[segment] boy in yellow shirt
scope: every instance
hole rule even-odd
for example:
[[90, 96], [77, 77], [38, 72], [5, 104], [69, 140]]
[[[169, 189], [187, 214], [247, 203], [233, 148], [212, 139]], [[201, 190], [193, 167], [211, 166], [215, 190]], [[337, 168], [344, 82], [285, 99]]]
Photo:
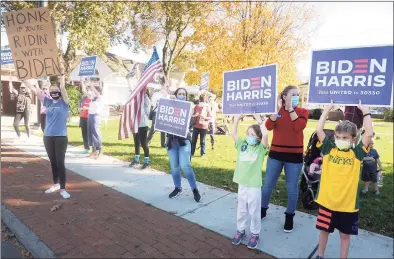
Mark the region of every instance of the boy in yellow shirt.
[[328, 239], [329, 233], [333, 233], [334, 229], [339, 229], [341, 242], [340, 249], [340, 258], [347, 258], [350, 244], [350, 235], [358, 235], [358, 213], [359, 209], [358, 194], [358, 186], [360, 179], [360, 173], [362, 161], [365, 156], [368, 152], [369, 145], [373, 136], [372, 120], [368, 108], [360, 104], [358, 107], [363, 113], [363, 123], [365, 130], [362, 141], [358, 143], [357, 134], [357, 126], [353, 123], [349, 121], [344, 121], [338, 124], [335, 129], [335, 143], [327, 138], [323, 130], [327, 116], [334, 104], [332, 103], [326, 106], [319, 120], [316, 130], [320, 143], [323, 156], [322, 170], [321, 179], [316, 201], [320, 206], [316, 226], [320, 231], [318, 254], [317, 258], [323, 258]]

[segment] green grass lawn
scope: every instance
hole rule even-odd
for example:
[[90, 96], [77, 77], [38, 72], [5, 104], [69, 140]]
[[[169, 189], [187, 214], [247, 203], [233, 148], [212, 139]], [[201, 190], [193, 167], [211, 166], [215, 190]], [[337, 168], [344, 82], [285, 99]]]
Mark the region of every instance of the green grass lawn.
[[[375, 146], [379, 153], [385, 168], [385, 174], [384, 185], [381, 189], [381, 194], [378, 198], [371, 192], [366, 195], [361, 195], [360, 224], [361, 228], [389, 236], [394, 237], [393, 212], [393, 124], [380, 121], [375, 121], [375, 125], [374, 130], [376, 134]], [[198, 181], [221, 188], [236, 192], [237, 190], [237, 184], [233, 183], [232, 180], [236, 159], [236, 151], [233, 146], [233, 141], [231, 136], [215, 135], [215, 150], [211, 150], [208, 135], [206, 140], [207, 144], [207, 156], [201, 158], [198, 150], [192, 160], [192, 164]], [[103, 149], [105, 154], [128, 162], [134, 154], [134, 144], [132, 138], [127, 140], [122, 141], [118, 140], [118, 128], [119, 122], [117, 121], [109, 121], [106, 130], [103, 124], [102, 130], [103, 140]], [[169, 172], [169, 163], [165, 148], [160, 148], [160, 134], [156, 133], [150, 146], [151, 166], [158, 170]], [[282, 173], [277, 185], [277, 189], [273, 193], [271, 202], [277, 205], [287, 206], [287, 195], [284, 174]], [[81, 132], [77, 124], [69, 124], [69, 142], [73, 145], [82, 146], [82, 141]], [[317, 121], [310, 120], [305, 131], [305, 146], [316, 126]], [[253, 122], [250, 120], [246, 120], [240, 127], [239, 133], [243, 136], [248, 125]], [[302, 208], [302, 204], [299, 202], [298, 210], [316, 215], [316, 211], [307, 211]], [[334, 128], [337, 123], [327, 123], [327, 128]]]

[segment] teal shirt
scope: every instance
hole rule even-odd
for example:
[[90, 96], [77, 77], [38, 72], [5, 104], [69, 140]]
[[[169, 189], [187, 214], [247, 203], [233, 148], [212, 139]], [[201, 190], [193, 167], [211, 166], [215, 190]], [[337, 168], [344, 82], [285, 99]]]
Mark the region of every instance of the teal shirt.
[[44, 136], [67, 136], [67, 122], [69, 107], [69, 105], [65, 103], [63, 99], [62, 99], [57, 102], [53, 102], [53, 99], [49, 99], [48, 97], [45, 97], [43, 104], [46, 108], [47, 112], [46, 117], [46, 126], [44, 132]]
[[261, 143], [252, 146], [247, 144], [248, 143], [244, 140], [239, 137], [235, 144], [235, 148], [236, 148], [238, 152], [235, 172], [234, 174], [233, 181], [238, 184], [250, 187], [262, 187], [262, 169], [264, 158], [268, 150], [268, 146], [264, 147]]

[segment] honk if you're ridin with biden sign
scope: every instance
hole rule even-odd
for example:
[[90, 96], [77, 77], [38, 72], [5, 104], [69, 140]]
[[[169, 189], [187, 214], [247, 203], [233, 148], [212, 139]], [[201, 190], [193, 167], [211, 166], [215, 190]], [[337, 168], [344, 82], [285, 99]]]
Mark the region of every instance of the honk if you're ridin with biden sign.
[[312, 64], [309, 85], [308, 103], [314, 103], [321, 104], [330, 103], [332, 99], [334, 103], [346, 105], [357, 105], [361, 101], [362, 104], [373, 106], [392, 106], [393, 82], [393, 45], [385, 46], [363, 47], [340, 49], [318, 50], [312, 52]]

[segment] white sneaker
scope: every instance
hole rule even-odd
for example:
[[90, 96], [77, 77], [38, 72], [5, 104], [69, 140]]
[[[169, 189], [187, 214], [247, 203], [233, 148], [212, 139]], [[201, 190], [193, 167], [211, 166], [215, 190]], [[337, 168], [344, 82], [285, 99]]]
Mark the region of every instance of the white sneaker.
[[59, 190], [60, 190], [60, 185], [58, 184], [54, 184], [54, 185], [45, 191], [45, 194], [47, 194], [55, 192]]
[[69, 193], [67, 191], [63, 190], [60, 192], [60, 195], [65, 199], [67, 199], [71, 197]]

